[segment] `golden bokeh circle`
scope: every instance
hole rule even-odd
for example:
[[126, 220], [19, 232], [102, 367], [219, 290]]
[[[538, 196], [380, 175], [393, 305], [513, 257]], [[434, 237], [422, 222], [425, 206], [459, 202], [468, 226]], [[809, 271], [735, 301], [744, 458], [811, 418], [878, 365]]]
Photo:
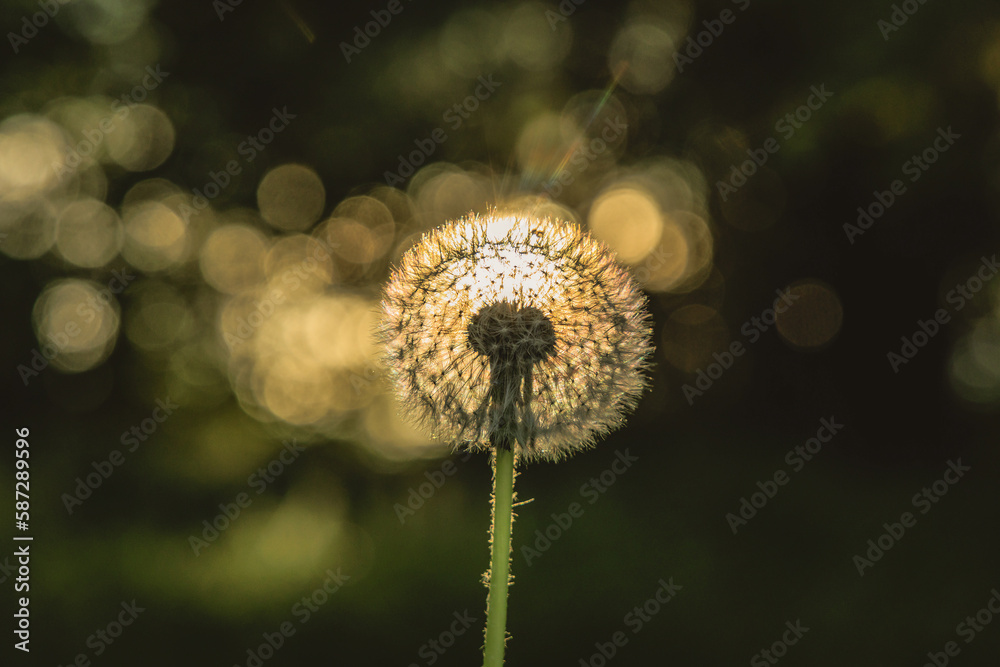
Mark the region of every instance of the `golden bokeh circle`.
[[319, 177], [313, 169], [299, 164], [286, 164], [273, 169], [265, 175], [258, 187], [257, 194], [258, 206], [265, 220], [276, 228], [288, 231], [298, 231], [305, 230], [318, 220], [325, 206], [325, 190]]
[[797, 348], [820, 348], [829, 343], [841, 329], [843, 322], [843, 308], [839, 298], [832, 288], [817, 280], [807, 280], [791, 286], [788, 290], [790, 303], [784, 313], [776, 313], [776, 328], [782, 339]]

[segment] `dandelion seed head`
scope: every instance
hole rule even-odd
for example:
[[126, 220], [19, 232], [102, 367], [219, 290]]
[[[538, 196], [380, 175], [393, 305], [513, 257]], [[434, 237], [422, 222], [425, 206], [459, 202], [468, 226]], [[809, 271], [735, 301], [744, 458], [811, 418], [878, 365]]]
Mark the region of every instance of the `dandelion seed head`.
[[651, 332], [645, 298], [610, 250], [569, 222], [522, 213], [493, 211], [484, 215], [472, 215], [430, 231], [403, 256], [384, 290], [380, 334], [390, 378], [407, 417], [433, 437], [458, 447], [487, 450], [499, 432], [515, 445], [522, 460], [558, 460], [592, 444], [596, 438], [621, 425], [625, 414], [633, 409], [646, 384]]
[[533, 307], [519, 308], [507, 302], [485, 305], [471, 319], [467, 329], [469, 344], [473, 350], [493, 363], [499, 359], [510, 358], [513, 363], [528, 366], [540, 361], [553, 354], [555, 347], [555, 332], [551, 321], [538, 309]]

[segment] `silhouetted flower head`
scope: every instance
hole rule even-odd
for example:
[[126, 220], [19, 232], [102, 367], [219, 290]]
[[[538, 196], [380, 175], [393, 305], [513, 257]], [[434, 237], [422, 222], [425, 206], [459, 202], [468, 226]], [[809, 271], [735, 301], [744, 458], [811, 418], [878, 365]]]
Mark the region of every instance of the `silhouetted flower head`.
[[381, 334], [389, 374], [405, 411], [414, 422], [440, 441], [479, 450], [503, 441], [515, 447], [520, 458], [557, 460], [592, 444], [595, 438], [619, 426], [645, 387], [651, 332], [643, 294], [607, 248], [571, 223], [519, 213], [493, 212], [452, 222], [431, 231], [406, 252], [383, 293]]

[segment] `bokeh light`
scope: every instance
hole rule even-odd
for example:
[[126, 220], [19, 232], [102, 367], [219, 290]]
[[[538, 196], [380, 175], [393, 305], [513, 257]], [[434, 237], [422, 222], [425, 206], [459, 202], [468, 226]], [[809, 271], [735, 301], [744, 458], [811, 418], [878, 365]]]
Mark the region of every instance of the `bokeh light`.
[[129, 292], [132, 306], [125, 314], [124, 331], [130, 342], [140, 348], [149, 351], [154, 351], [172, 348], [192, 335], [195, 330], [195, 319], [194, 314], [184, 298], [173, 286], [166, 282], [146, 280]]
[[633, 188], [618, 188], [601, 194], [592, 205], [588, 220], [591, 233], [609, 246], [623, 263], [634, 265], [646, 258], [658, 244], [663, 232], [663, 223], [661, 213], [655, 201], [643, 192]]
[[94, 367], [104, 361], [114, 348], [120, 324], [119, 305], [110, 288], [100, 286], [93, 282], [76, 279], [55, 280], [45, 288], [36, 301], [33, 309], [32, 318], [41, 353], [54, 367], [67, 372], [81, 372]]
[[683, 211], [675, 211], [664, 216], [660, 244], [652, 251], [647, 259], [636, 271], [636, 275], [645, 289], [656, 292], [686, 293], [695, 289], [705, 281], [711, 272], [713, 255], [714, 239], [706, 221], [694, 213]]
[[185, 259], [190, 250], [189, 244], [188, 227], [180, 215], [162, 202], [148, 201], [126, 209], [124, 217], [125, 231], [125, 243], [121, 254], [130, 264], [142, 270], [153, 272], [163, 270]]
[[658, 93], [666, 87], [675, 75], [674, 54], [676, 50], [673, 32], [677, 28], [647, 19], [628, 24], [618, 32], [608, 54], [609, 69], [614, 72], [622, 72], [621, 84], [625, 89], [638, 94], [647, 94]]
[[219, 291], [229, 294], [235, 294], [251, 288], [260, 283], [264, 276], [263, 266], [265, 253], [268, 249], [268, 241], [264, 234], [248, 225], [238, 224], [229, 224], [218, 228], [211, 232], [202, 247], [200, 255], [200, 267], [206, 282]]
[[527, 177], [541, 181], [549, 179], [558, 166], [570, 145], [563, 137], [562, 126], [559, 114], [550, 111], [537, 114], [522, 127], [518, 137], [515, 152], [519, 168]]
[[[944, 459], [966, 456], [977, 469], [934, 513], [958, 535], [966, 518], [969, 547], [982, 547], [974, 514], [1000, 403], [1000, 279], [959, 309], [945, 296], [995, 250], [1000, 210], [1000, 22], [995, 3], [975, 0], [963, 9], [925, 4], [886, 38], [887, 5], [857, 24], [861, 9], [799, 3], [540, 0], [485, 4], [376, 3], [363, 9], [324, 3], [207, 2], [194, 9], [154, 0], [18, 0], [0, 9], [10, 43], [0, 78], [0, 265], [5, 277], [7, 351], [26, 386], [9, 393], [9, 412], [33, 432], [45, 528], [65, 549], [43, 552], [46, 583], [32, 593], [57, 632], [36, 649], [53, 664], [71, 659], [127, 596], [151, 610], [101, 657], [102, 665], [150, 662], [139, 645], [161, 647], [151, 662], [182, 663], [193, 650], [211, 664], [242, 664], [332, 567], [352, 580], [274, 659], [307, 662], [329, 652], [328, 629], [346, 628], [371, 664], [407, 664], [425, 640], [438, 636], [458, 604], [483, 569], [481, 533], [489, 521], [487, 460], [459, 457], [402, 421], [372, 333], [386, 277], [416, 239], [449, 220], [499, 206], [567, 220], [609, 245], [647, 296], [656, 340], [648, 390], [626, 427], [579, 461], [579, 475], [538, 467], [525, 476], [516, 545], [552, 518], [539, 502], [579, 496], [580, 480], [600, 475], [617, 451], [641, 458], [588, 519], [565, 540], [602, 546], [587, 553], [595, 570], [625, 560], [654, 579], [699, 580], [748, 560], [722, 540], [723, 518], [814, 431], [816, 415], [834, 415], [848, 427], [775, 505], [736, 540], [747, 548], [811, 513], [826, 528], [801, 541], [804, 551], [848, 557], [915, 491], [935, 478]], [[158, 400], [179, 406], [76, 513], [64, 513], [60, 497], [122, 445], [122, 431], [147, 421]], [[944, 631], [977, 606], [977, 578], [994, 560], [975, 548], [935, 550], [932, 541], [904, 546], [912, 557], [960, 554], [954, 589], [973, 592], [928, 602]], [[510, 616], [518, 649], [546, 664], [594, 652], [585, 638], [531, 651], [528, 612]], [[907, 190], [862, 238], [845, 239], [840, 228], [898, 178]], [[187, 539], [244, 490], [254, 499], [202, 554], [193, 554]], [[901, 166], [950, 124], [961, 140], [913, 184]], [[952, 316], [904, 366], [884, 359], [940, 307]], [[259, 496], [246, 484], [293, 439], [308, 450]], [[593, 618], [595, 608], [630, 609], [652, 591], [606, 585], [574, 617]], [[824, 83], [834, 96], [787, 139], [774, 124]], [[775, 598], [771, 613], [736, 629], [723, 648], [757, 650], [786, 601]], [[659, 535], [657, 521], [688, 537], [671, 566], [632, 536]], [[794, 301], [758, 339], [739, 327], [767, 310], [788, 280]], [[921, 624], [895, 618], [904, 630], [870, 659], [886, 663], [919, 644]], [[518, 575], [539, 580], [584, 553], [567, 542]], [[763, 559], [756, 580], [817, 580], [807, 557], [788, 572]], [[746, 163], [771, 135], [781, 146], [761, 167]], [[465, 661], [479, 646], [467, 632], [446, 658]], [[625, 511], [646, 493], [668, 514]], [[293, 117], [283, 131], [265, 130], [276, 108]], [[653, 469], [690, 472], [665, 486]], [[851, 599], [871, 597], [847, 571]], [[736, 342], [753, 347], [731, 362], [722, 359]], [[436, 488], [449, 455], [458, 472]], [[898, 438], [872, 437], [884, 421]], [[722, 662], [725, 651], [707, 652], [700, 662]], [[398, 508], [422, 506], [404, 524]], [[655, 663], [656, 646], [633, 660]], [[870, 535], [850, 514], [870, 517]], [[798, 29], [821, 24], [821, 38]]]
[[324, 240], [301, 234], [294, 234], [282, 238], [274, 242], [264, 259], [267, 292], [275, 299], [307, 300], [320, 293], [340, 278], [330, 247]]
[[62, 164], [66, 145], [62, 131], [56, 124], [44, 118], [27, 113], [8, 117], [0, 123], [0, 199], [6, 201], [25, 202], [44, 196], [60, 184], [59, 168]]
[[[966, 329], [954, 342], [949, 354], [948, 367], [948, 380], [953, 393], [967, 406], [980, 411], [994, 411], [1000, 408], [1000, 284], [994, 283], [983, 289], [990, 295], [975, 303], [966, 311], [964, 305], [969, 302], [963, 302], [963, 312], [951, 317], [963, 322]], [[960, 275], [973, 275], [967, 262], [961, 265]], [[950, 322], [945, 326], [957, 326]], [[971, 290], [967, 288], [966, 294], [971, 294]]]
[[107, 134], [105, 140], [109, 157], [128, 171], [148, 171], [160, 166], [172, 152], [175, 139], [175, 131], [171, 122], [164, 112], [153, 106], [145, 104], [138, 104], [131, 107], [129, 115], [124, 119], [117, 122], [114, 131]]
[[567, 56], [573, 39], [570, 26], [563, 25], [561, 30], [554, 30], [547, 13], [551, 11], [551, 6], [537, 2], [524, 2], [516, 7], [510, 14], [503, 28], [503, 47], [507, 55], [518, 65], [526, 70], [537, 71], [550, 70]]
[[841, 113], [863, 117], [874, 132], [863, 138], [874, 143], [884, 143], [922, 130], [928, 121], [928, 115], [935, 106], [930, 87], [922, 82], [894, 77], [872, 77], [861, 81], [844, 92]]
[[0, 201], [0, 234], [4, 235], [0, 250], [9, 257], [22, 260], [38, 258], [46, 253], [55, 244], [58, 212], [54, 204], [47, 201]]
[[390, 249], [395, 238], [396, 226], [392, 213], [384, 203], [370, 196], [349, 197], [338, 205], [331, 216], [314, 230], [313, 235], [324, 247], [329, 248], [341, 267], [344, 279], [354, 282], [371, 275], [370, 271], [377, 266], [381, 266]]
[[1000, 318], [994, 317], [979, 321], [974, 328], [957, 342], [951, 354], [949, 365], [949, 381], [956, 394], [968, 403], [980, 408], [995, 409], [1000, 402]]
[[491, 185], [486, 177], [447, 163], [435, 163], [422, 168], [412, 179], [407, 192], [414, 201], [426, 226], [435, 226], [456, 218], [472, 210], [482, 210], [493, 197]]
[[401, 408], [392, 392], [386, 391], [379, 394], [373, 401], [366, 413], [364, 424], [366, 434], [372, 450], [381, 457], [396, 461], [407, 461], [428, 452], [437, 452], [443, 449], [441, 443], [432, 441], [411, 424], [400, 418]]
[[[449, 17], [442, 30], [439, 40], [440, 56], [449, 69], [460, 75], [473, 78], [493, 69], [503, 53], [503, 35], [494, 29], [500, 18], [489, 10], [484, 8], [468, 8], [458, 10]], [[476, 39], [470, 39], [468, 35], [477, 35]]]
[[830, 287], [816, 280], [806, 280], [792, 285], [788, 289], [790, 303], [784, 312], [776, 313], [776, 328], [782, 339], [798, 348], [819, 348], [830, 342], [839, 332], [843, 323], [843, 307], [835, 291]]
[[96, 268], [106, 264], [117, 255], [123, 244], [124, 235], [122, 223], [116, 211], [102, 202], [93, 199], [81, 198], [66, 206], [59, 215], [56, 231], [55, 246], [60, 255], [74, 265], [86, 268]]
[[288, 164], [277, 167], [266, 174], [257, 188], [257, 199], [260, 212], [268, 223], [281, 230], [298, 231], [305, 230], [319, 219], [325, 204], [325, 191], [322, 182], [316, 172], [308, 167], [296, 164]]
[[130, 38], [145, 22], [148, 14], [154, 3], [149, 0], [80, 0], [64, 11], [71, 17], [72, 27], [88, 40], [96, 44], [114, 44]]

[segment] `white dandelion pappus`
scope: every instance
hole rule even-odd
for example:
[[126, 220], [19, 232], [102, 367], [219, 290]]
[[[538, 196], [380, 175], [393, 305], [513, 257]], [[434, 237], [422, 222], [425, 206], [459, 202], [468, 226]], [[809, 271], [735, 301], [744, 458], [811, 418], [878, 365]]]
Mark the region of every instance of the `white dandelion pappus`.
[[521, 460], [558, 460], [593, 443], [596, 438], [621, 425], [624, 414], [634, 408], [646, 382], [651, 333], [645, 297], [611, 251], [569, 222], [548, 218], [540, 219], [524, 213], [493, 211], [485, 215], [473, 215], [432, 230], [405, 253], [384, 290], [380, 334], [389, 375], [409, 420], [443, 442], [485, 451], [498, 443], [513, 447]]

